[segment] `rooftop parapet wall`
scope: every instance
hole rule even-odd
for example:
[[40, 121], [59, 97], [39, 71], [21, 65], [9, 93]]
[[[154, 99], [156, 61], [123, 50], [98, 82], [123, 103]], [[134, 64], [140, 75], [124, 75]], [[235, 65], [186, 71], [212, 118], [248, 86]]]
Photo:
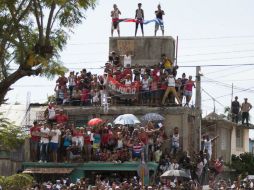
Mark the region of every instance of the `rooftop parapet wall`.
[[110, 37], [109, 40], [109, 52], [110, 52], [114, 51], [121, 55], [125, 55], [127, 52], [131, 52], [128, 54], [130, 54], [134, 55], [132, 59], [132, 65], [138, 64], [141, 65], [154, 65], [159, 63], [161, 56], [161, 54], [164, 54], [173, 61], [175, 57], [175, 40], [171, 37], [167, 36], [163, 37]]

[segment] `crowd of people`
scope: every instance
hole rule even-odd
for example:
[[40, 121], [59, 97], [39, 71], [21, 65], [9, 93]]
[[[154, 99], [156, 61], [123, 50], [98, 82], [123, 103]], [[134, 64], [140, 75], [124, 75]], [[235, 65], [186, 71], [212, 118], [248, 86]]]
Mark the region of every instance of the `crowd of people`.
[[[107, 62], [104, 67], [104, 74], [102, 75], [93, 74], [84, 69], [80, 72], [71, 71], [67, 78], [64, 74], [57, 79], [55, 88], [56, 96], [56, 101], [58, 105], [93, 105], [95, 106], [102, 105], [106, 97], [111, 98], [111, 104], [119, 104], [123, 103], [126, 105], [148, 105], [155, 106], [172, 105], [176, 105], [175, 98], [178, 105], [182, 105], [184, 99], [185, 101], [184, 106], [189, 106], [191, 100], [193, 87], [195, 87], [195, 81], [192, 80], [192, 76], [187, 77], [184, 72], [181, 77], [177, 77], [177, 72], [178, 66], [164, 54], [161, 55], [161, 60], [158, 60], [158, 64], [152, 66], [138, 65], [132, 65], [132, 57], [131, 53], [126, 53], [126, 55], [120, 55], [113, 51], [110, 54]], [[110, 78], [125, 86], [134, 86], [138, 89], [135, 94], [122, 96], [118, 93], [115, 93], [112, 89], [108, 88], [108, 79]]]
[[120, 162], [136, 160], [141, 160], [142, 162], [151, 161], [157, 161], [158, 163], [162, 150], [162, 146], [164, 142], [171, 140], [171, 148], [174, 153], [180, 148], [180, 139], [177, 126], [174, 130], [174, 132], [171, 137], [167, 137], [162, 123], [156, 123], [148, 122], [144, 127], [140, 126], [131, 126], [113, 125], [110, 123], [105, 121], [95, 126], [76, 127], [73, 123], [68, 122], [68, 117], [62, 109], [56, 109], [54, 104], [50, 104], [44, 114], [48, 122], [40, 123], [34, 121], [34, 126], [30, 128], [31, 140], [32, 161], [46, 162], [51, 161], [55, 162], [60, 161], [64, 162], [76, 160], [83, 161], [97, 161]]
[[[148, 122], [143, 126], [130, 126], [114, 125], [108, 121], [104, 121], [94, 126], [76, 127], [73, 123], [69, 122], [69, 119], [62, 109], [58, 110], [55, 104], [49, 104], [45, 114], [45, 122], [39, 124], [36, 120], [30, 129], [31, 137], [31, 160], [41, 162], [77, 162], [81, 163], [91, 161], [119, 163], [136, 161], [145, 164], [151, 161], [158, 163], [158, 168], [154, 180], [153, 180], [156, 185], [160, 184], [172, 187], [182, 186], [187, 185], [191, 182], [197, 186], [201, 184], [207, 184], [209, 179], [208, 174], [212, 172], [214, 177], [223, 171], [223, 162], [222, 158], [215, 160], [211, 160], [211, 144], [217, 137], [210, 139], [207, 135], [203, 137], [201, 151], [198, 153], [192, 153], [192, 158], [186, 152], [182, 152], [182, 142], [178, 127], [175, 127], [172, 133], [168, 136], [165, 132], [165, 127], [162, 123]], [[160, 175], [169, 170], [183, 170], [190, 178], [186, 181], [171, 181], [168, 185], [168, 180], [160, 181]], [[106, 185], [110, 184], [102, 180], [100, 185]], [[118, 183], [119, 189], [124, 189], [122, 186], [124, 183]], [[126, 184], [131, 184], [128, 178]]]
[[109, 179], [101, 179], [97, 175], [97, 180], [95, 184], [91, 186], [89, 178], [78, 179], [76, 183], [72, 183], [69, 178], [63, 178], [54, 182], [50, 181], [38, 184], [39, 183], [35, 184], [31, 190], [142, 190], [140, 189], [147, 190], [201, 190], [199, 189], [208, 190], [229, 190], [227, 189], [236, 190], [240, 190], [253, 189], [253, 180], [248, 179], [231, 181], [232, 180], [220, 180], [215, 184], [211, 179], [209, 185], [201, 187], [197, 185], [195, 181], [191, 180], [178, 183], [173, 181], [169, 181], [164, 183], [163, 181], [157, 185], [143, 186], [139, 178], [135, 176], [132, 178], [127, 179], [126, 177], [123, 181], [118, 181], [118, 179], [114, 181], [110, 181]]

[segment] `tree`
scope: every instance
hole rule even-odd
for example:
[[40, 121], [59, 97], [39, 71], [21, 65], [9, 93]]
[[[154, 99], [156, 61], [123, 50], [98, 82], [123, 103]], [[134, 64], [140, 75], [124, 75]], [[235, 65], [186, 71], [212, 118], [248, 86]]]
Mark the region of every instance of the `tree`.
[[0, 112], [0, 150], [5, 150], [9, 151], [13, 150], [19, 146], [23, 144], [24, 141], [27, 136], [25, 133], [25, 131], [22, 131], [21, 127], [19, 127], [10, 122], [7, 118], [2, 117], [2, 115]]
[[17, 174], [10, 176], [6, 177], [0, 176], [0, 183], [3, 189], [20, 190], [25, 190], [31, 188], [33, 184], [33, 177], [27, 174]]
[[254, 165], [254, 158], [253, 154], [247, 152], [245, 153], [238, 155], [240, 156], [232, 155], [232, 161], [230, 165], [231, 168], [235, 170], [237, 174], [242, 174], [243, 176], [247, 174], [250, 175], [254, 175], [254, 169], [253, 171]]
[[85, 16], [84, 12], [90, 8], [95, 8], [96, 0], [1, 0], [0, 3], [0, 90], [0, 106], [5, 100], [5, 96], [10, 89], [11, 85], [23, 77], [35, 75], [45, 76], [51, 78], [57, 74], [63, 74], [67, 70], [63, 65], [60, 60], [59, 52], [62, 51], [67, 42], [69, 35], [68, 35], [77, 24], [81, 24]]

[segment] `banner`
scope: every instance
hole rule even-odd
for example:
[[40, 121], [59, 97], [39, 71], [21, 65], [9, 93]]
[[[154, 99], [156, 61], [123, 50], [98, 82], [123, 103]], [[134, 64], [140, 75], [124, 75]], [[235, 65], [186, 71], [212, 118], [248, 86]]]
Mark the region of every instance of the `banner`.
[[117, 23], [124, 22], [132, 22], [136, 23], [136, 22], [140, 23], [147, 24], [154, 22], [160, 25], [164, 25], [163, 20], [162, 20], [158, 18], [157, 18], [150, 20], [146, 20], [140, 21], [136, 19], [127, 18], [121, 19], [115, 18], [111, 20], [114, 22], [119, 22]]
[[134, 83], [130, 85], [125, 85], [117, 81], [113, 78], [112, 77], [108, 77], [108, 80], [107, 85], [109, 89], [116, 93], [122, 94], [125, 95], [136, 95], [134, 94], [138, 93], [139, 89], [139, 84], [135, 83]]

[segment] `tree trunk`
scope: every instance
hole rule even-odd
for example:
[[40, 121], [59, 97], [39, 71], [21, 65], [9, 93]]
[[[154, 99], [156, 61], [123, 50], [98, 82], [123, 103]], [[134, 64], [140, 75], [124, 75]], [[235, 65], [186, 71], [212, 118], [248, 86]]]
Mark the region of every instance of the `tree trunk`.
[[17, 70], [6, 78], [0, 82], [0, 105], [2, 104], [6, 101], [5, 98], [5, 97], [7, 93], [10, 89], [11, 85], [18, 81], [20, 79], [25, 76], [28, 76], [29, 74], [29, 72], [21, 69], [20, 67], [18, 70]]

